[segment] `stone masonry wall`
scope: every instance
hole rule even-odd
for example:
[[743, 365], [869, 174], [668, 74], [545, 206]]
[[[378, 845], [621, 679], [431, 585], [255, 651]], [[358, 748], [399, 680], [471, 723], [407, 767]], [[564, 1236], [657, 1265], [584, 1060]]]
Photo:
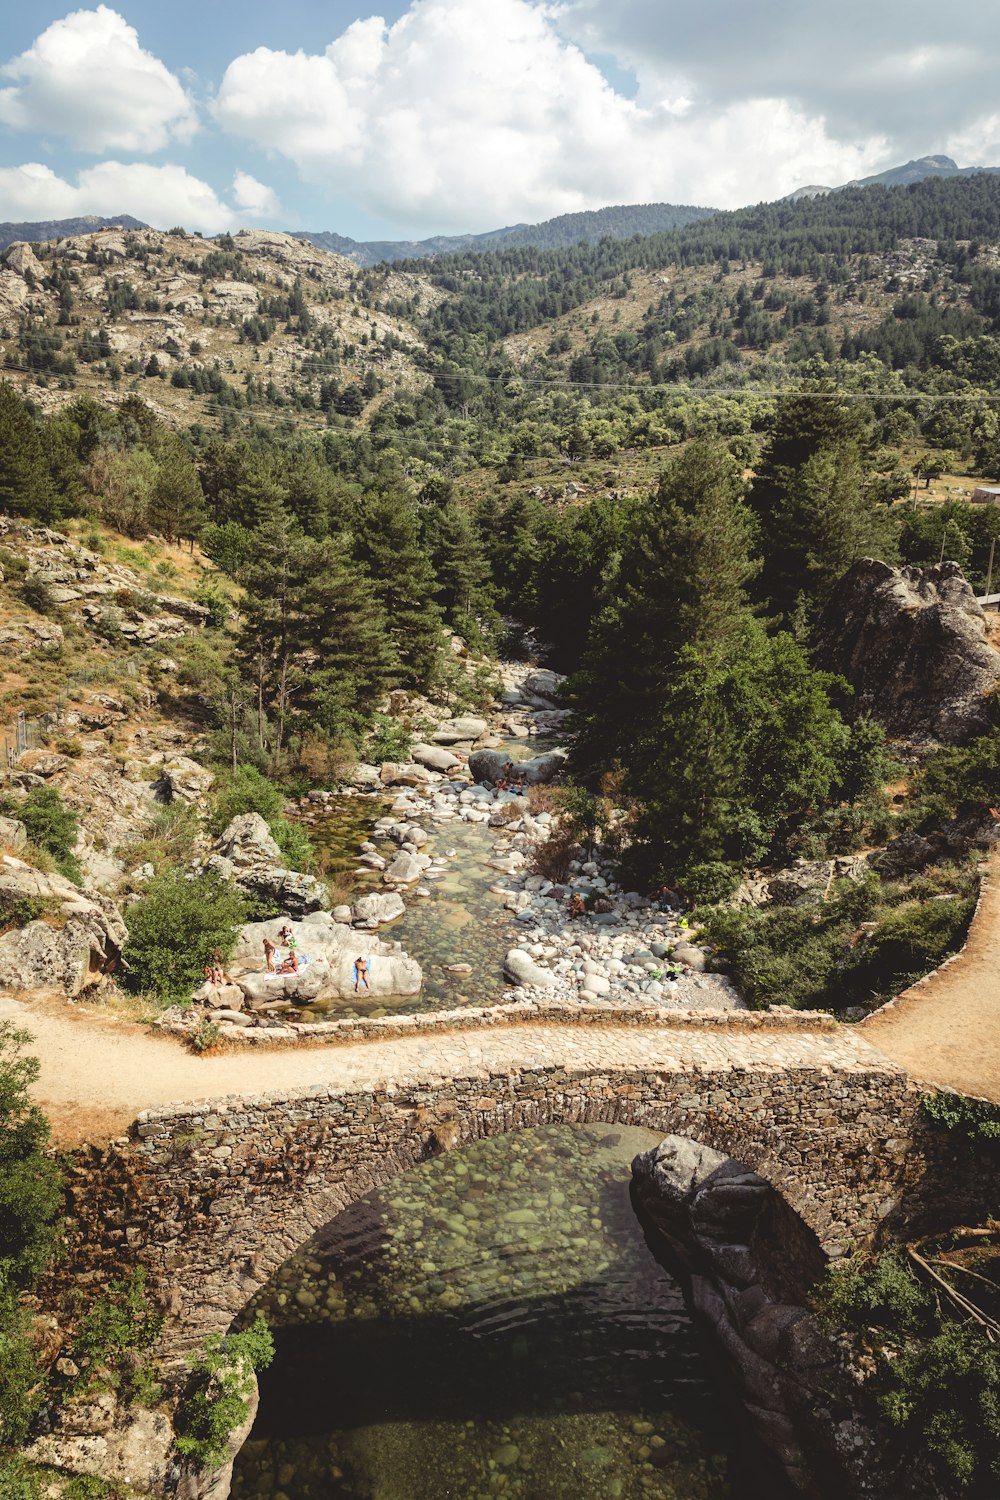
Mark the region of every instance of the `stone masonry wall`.
[[739, 1160], [771, 1184], [814, 1233], [828, 1255], [840, 1255], [896, 1210], [913, 1163], [909, 1157], [919, 1100], [900, 1072], [877, 1064], [848, 1068], [763, 1065], [744, 1068], [685, 1064], [681, 1055], [672, 1069], [556, 1066], [401, 1082], [365, 1092], [323, 1087], [284, 1097], [242, 1097], [145, 1113], [125, 1139], [78, 1153], [69, 1170], [69, 1242], [50, 1296], [57, 1297], [62, 1286], [97, 1283], [140, 1261], [148, 1266], [171, 1308], [160, 1354], [171, 1359], [210, 1333], [225, 1331], [253, 1294], [303, 1242], [352, 1202], [435, 1152], [478, 1138], [547, 1123], [633, 1124], [692, 1138]]

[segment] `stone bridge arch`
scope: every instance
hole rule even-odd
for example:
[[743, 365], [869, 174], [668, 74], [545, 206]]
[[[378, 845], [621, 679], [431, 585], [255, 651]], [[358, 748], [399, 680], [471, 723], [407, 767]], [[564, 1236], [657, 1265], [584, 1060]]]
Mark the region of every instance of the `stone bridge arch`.
[[283, 1262], [352, 1202], [434, 1154], [486, 1136], [547, 1124], [634, 1125], [691, 1138], [737, 1159], [765, 1179], [812, 1232], [828, 1256], [841, 1254], [869, 1234], [898, 1199], [918, 1101], [904, 1075], [863, 1045], [839, 1059], [822, 1050], [785, 1065], [744, 1038], [735, 1055], [713, 1039], [714, 1056], [692, 1055], [681, 1036], [673, 1036], [670, 1059], [613, 1066], [513, 1065], [508, 1072], [479, 1069], [441, 1078], [429, 1063], [423, 1075], [388, 1079], [376, 1088], [317, 1087], [277, 1096], [232, 1097], [141, 1114], [127, 1137], [78, 1157], [70, 1172], [71, 1243], [63, 1274], [73, 1281], [90, 1272], [103, 1277], [144, 1262], [170, 1301], [161, 1354], [178, 1356], [210, 1333], [223, 1333]]

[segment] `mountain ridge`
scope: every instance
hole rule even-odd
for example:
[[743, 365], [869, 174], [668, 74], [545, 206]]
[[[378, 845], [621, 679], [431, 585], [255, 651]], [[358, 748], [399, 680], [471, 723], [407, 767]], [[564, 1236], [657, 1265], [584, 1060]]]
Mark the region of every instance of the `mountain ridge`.
[[601, 209], [560, 215], [536, 224], [521, 223], [477, 234], [440, 235], [417, 241], [359, 241], [328, 231], [294, 231], [294, 237], [312, 244], [315, 248], [333, 251], [365, 268], [384, 262], [418, 259], [464, 251], [511, 249], [520, 247], [555, 248], [605, 237], [624, 238], [678, 228], [715, 214], [719, 210], [688, 205], [657, 204], [611, 205]]
[[127, 213], [110, 217], [91, 215], [36, 221], [14, 221], [0, 222], [0, 252], [16, 242], [35, 243], [74, 237], [107, 229], [143, 230], [152, 227]]
[[851, 188], [875, 186], [893, 187], [906, 186], [932, 178], [946, 179], [957, 177], [968, 177], [982, 174], [993, 175], [1000, 174], [1000, 167], [977, 166], [960, 168], [952, 158], [938, 154], [913, 159], [896, 167], [859, 179], [853, 179], [836, 187], [814, 184], [803, 186], [786, 195], [781, 201], [797, 201], [803, 198], [821, 196]]

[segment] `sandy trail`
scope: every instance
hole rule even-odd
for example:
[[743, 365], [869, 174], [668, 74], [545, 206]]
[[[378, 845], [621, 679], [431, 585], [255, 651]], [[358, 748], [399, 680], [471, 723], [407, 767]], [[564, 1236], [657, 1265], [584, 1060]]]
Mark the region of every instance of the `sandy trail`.
[[993, 855], [986, 877], [979, 905], [963, 951], [933, 975], [902, 993], [895, 1001], [864, 1021], [858, 1029], [867, 1040], [919, 1080], [1000, 1103], [1000, 855]]
[[[106, 1141], [123, 1133], [141, 1110], [172, 1103], [194, 1103], [231, 1094], [279, 1092], [318, 1085], [365, 1086], [414, 1075], [447, 1077], [562, 1061], [610, 1067], [641, 1057], [652, 1065], [672, 1063], [689, 1046], [669, 1027], [572, 1026], [549, 1023], [274, 1050], [234, 1051], [202, 1058], [134, 1023], [39, 995], [26, 1000], [0, 995], [0, 1014], [31, 1034], [29, 1051], [39, 1058], [41, 1073], [33, 1095], [49, 1116], [57, 1145]], [[965, 949], [953, 961], [860, 1025], [823, 1036], [783, 1033], [780, 1046], [801, 1046], [815, 1060], [816, 1053], [832, 1047], [830, 1061], [845, 1062], [852, 1052], [878, 1060], [875, 1050], [920, 1081], [1000, 1102], [1000, 853], [992, 861]], [[772, 1047], [778, 1035], [764, 1033], [756, 1043], [742, 1034], [739, 1048]], [[707, 1055], [726, 1043], [726, 1032], [705, 1032]]]
[[422, 1082], [561, 1066], [613, 1071], [621, 1069], [683, 1070], [690, 1066], [728, 1069], [733, 1066], [867, 1068], [887, 1066], [885, 1060], [852, 1030], [818, 1031], [806, 1028], [753, 1033], [717, 1027], [678, 1029], [670, 1025], [576, 1025], [571, 1022], [514, 1023], [477, 1030], [442, 1032], [297, 1048], [229, 1052], [204, 1058], [187, 1051], [172, 1039], [156, 1037], [131, 1022], [105, 1020], [50, 1001], [0, 999], [0, 1019], [9, 1018], [32, 1035], [28, 1050], [39, 1058], [42, 1072], [33, 1094], [50, 1118], [57, 1145], [105, 1142], [123, 1133], [142, 1110], [166, 1104], [196, 1103], [230, 1095], [295, 1092], [315, 1085], [358, 1088]]

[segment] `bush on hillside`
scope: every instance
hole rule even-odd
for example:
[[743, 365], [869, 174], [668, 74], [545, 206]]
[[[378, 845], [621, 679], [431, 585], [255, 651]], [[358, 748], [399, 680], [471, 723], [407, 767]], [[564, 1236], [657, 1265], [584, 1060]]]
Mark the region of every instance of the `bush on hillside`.
[[138, 900], [127, 909], [128, 938], [123, 955], [127, 966], [122, 982], [129, 991], [151, 993], [165, 1001], [187, 999], [203, 979], [203, 968], [217, 950], [225, 961], [232, 953], [238, 933], [246, 918], [246, 904], [237, 889], [211, 871], [194, 877], [181, 868], [170, 869], [150, 880]]
[[40, 1110], [30, 1102], [29, 1089], [38, 1077], [38, 1061], [22, 1052], [31, 1037], [0, 1021], [0, 1444], [14, 1444], [22, 1439], [37, 1402], [38, 1369], [30, 1340], [30, 1321], [19, 1299], [23, 1293], [30, 1291], [53, 1251], [56, 1238], [56, 1221], [62, 1190], [60, 1172], [47, 1155], [49, 1124]]
[[239, 1332], [207, 1338], [202, 1354], [191, 1359], [192, 1383], [177, 1411], [177, 1448], [180, 1453], [213, 1470], [221, 1466], [229, 1455], [229, 1438], [246, 1418], [255, 1383], [252, 1373], [270, 1365], [274, 1354], [274, 1342], [267, 1326], [259, 1312], [253, 1324]]
[[[932, 969], [962, 944], [975, 905], [977, 878], [971, 869], [940, 867], [909, 888], [881, 883], [873, 872], [860, 884], [842, 881], [827, 901], [816, 899], [792, 906], [718, 908], [705, 915], [704, 934], [730, 966], [733, 978], [753, 1007], [784, 1003], [796, 1008], [837, 1008], [883, 1001]], [[860, 924], [876, 923], [875, 931], [865, 931]]]
[[250, 812], [258, 813], [268, 824], [272, 834], [289, 868], [300, 871], [312, 861], [312, 846], [305, 830], [284, 817], [285, 793], [252, 765], [241, 765], [220, 780], [210, 823], [211, 831], [216, 835], [221, 834], [234, 817]]
[[77, 880], [80, 874], [78, 862], [72, 852], [78, 836], [79, 824], [77, 816], [65, 803], [57, 789], [49, 787], [35, 787], [21, 801], [7, 797], [1, 804], [4, 813], [19, 820], [24, 824], [31, 842], [52, 855], [60, 872], [70, 879]]
[[[855, 1260], [832, 1268], [814, 1300], [822, 1325], [846, 1341], [866, 1372], [859, 1399], [890, 1425], [885, 1458], [902, 1484], [899, 1493], [924, 1493], [929, 1471], [935, 1493], [966, 1496], [968, 1500], [993, 1500], [1000, 1480], [1000, 1351], [973, 1322], [958, 1323], [948, 1314], [953, 1305], [919, 1280], [902, 1249], [893, 1248], [866, 1261]], [[962, 1278], [960, 1290], [980, 1301], [983, 1291], [981, 1275], [972, 1288]]]

